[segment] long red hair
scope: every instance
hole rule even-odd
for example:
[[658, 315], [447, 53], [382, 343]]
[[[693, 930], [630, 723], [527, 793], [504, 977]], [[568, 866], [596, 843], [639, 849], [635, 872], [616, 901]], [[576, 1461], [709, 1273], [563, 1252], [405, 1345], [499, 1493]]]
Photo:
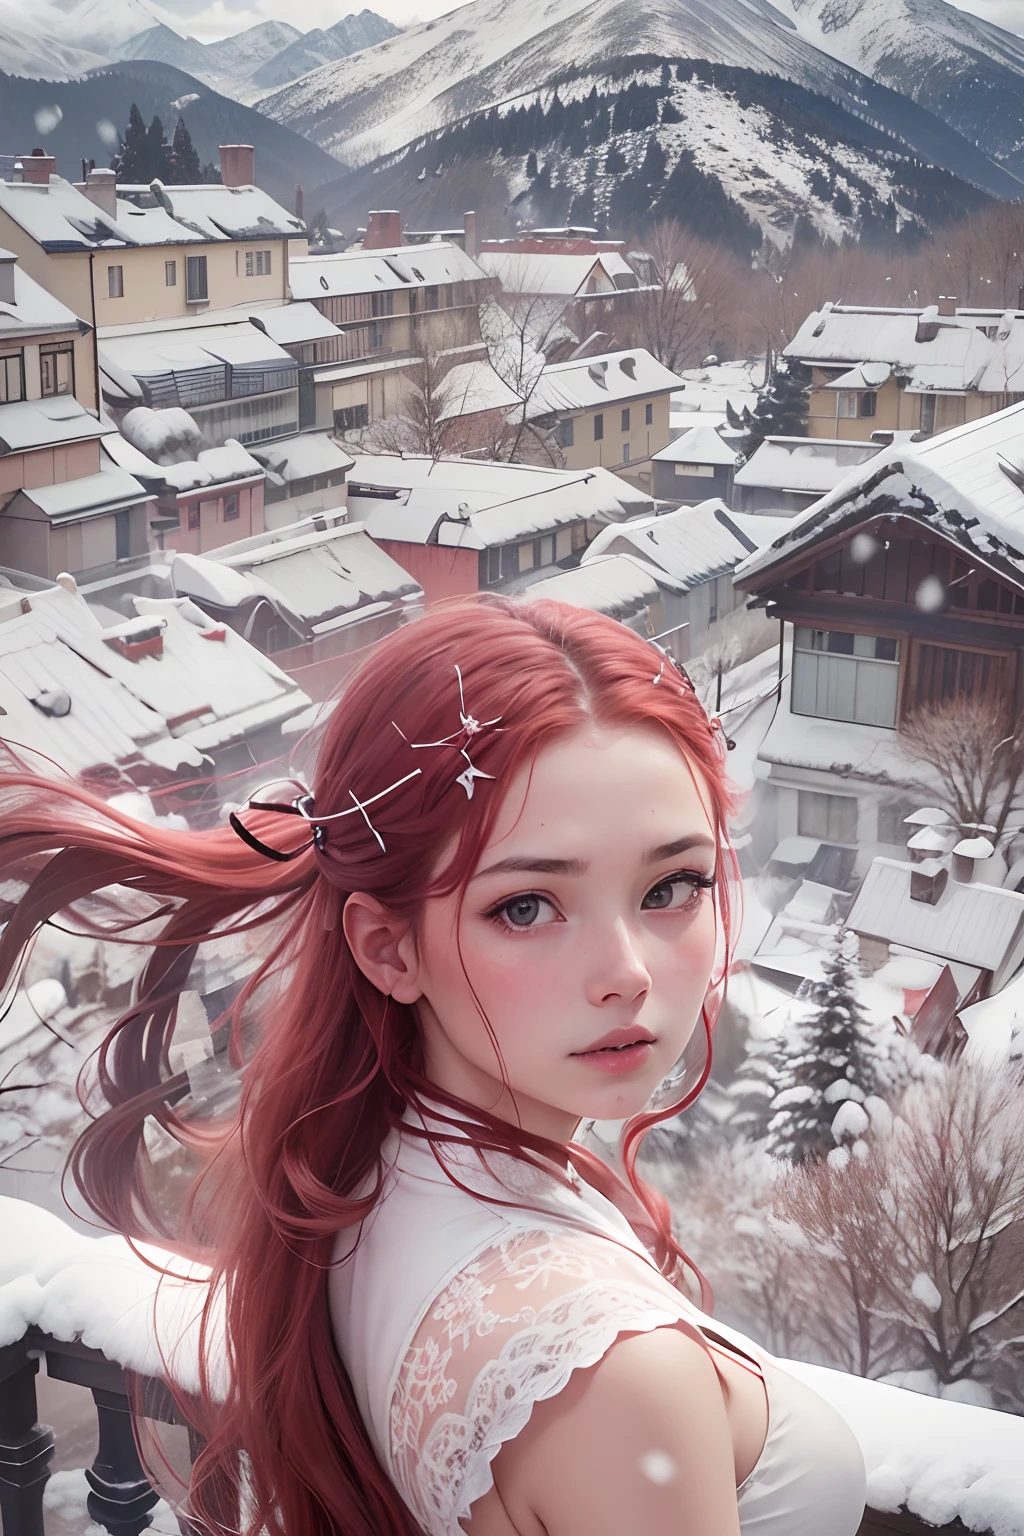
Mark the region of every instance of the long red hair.
[[[27, 882], [0, 939], [0, 979], [9, 981], [37, 927], [60, 913], [87, 924], [90, 893], [123, 898], [123, 919], [109, 936], [150, 947], [132, 1005], [113, 1025], [98, 1055], [98, 1083], [108, 1108], [88, 1126], [73, 1150], [68, 1169], [98, 1219], [134, 1239], [160, 1243], [213, 1268], [204, 1324], [213, 1337], [213, 1299], [220, 1290], [226, 1318], [228, 1397], [217, 1402], [206, 1370], [199, 1395], [182, 1404], [207, 1441], [193, 1469], [188, 1516], [212, 1536], [408, 1536], [416, 1530], [406, 1507], [377, 1461], [331, 1335], [327, 1297], [328, 1266], [337, 1232], [367, 1216], [380, 1192], [382, 1144], [408, 1104], [425, 1095], [473, 1116], [476, 1143], [563, 1170], [567, 1160], [623, 1210], [665, 1274], [681, 1284], [685, 1257], [672, 1233], [667, 1203], [635, 1174], [636, 1148], [649, 1127], [693, 1102], [709, 1071], [711, 1032], [729, 955], [730, 889], [736, 874], [725, 831], [729, 800], [722, 742], [685, 679], [644, 640], [610, 619], [557, 603], [491, 597], [443, 606], [385, 639], [348, 682], [320, 743], [312, 788], [316, 814], [327, 816], [366, 799], [418, 768], [421, 772], [375, 803], [370, 814], [384, 848], [359, 814], [327, 822], [323, 843], [280, 863], [249, 847], [230, 827], [184, 832], [137, 823], [75, 784], [16, 772], [0, 777], [0, 847], [6, 868]], [[443, 1095], [427, 1081], [415, 1012], [380, 995], [358, 969], [344, 939], [341, 915], [348, 894], [359, 889], [414, 917], [428, 895], [465, 888], [501, 805], [501, 785], [547, 744], [591, 721], [618, 728], [654, 724], [665, 730], [706, 782], [721, 850], [716, 898], [722, 943], [702, 1017], [709, 1050], [694, 1084], [628, 1124], [622, 1146], [625, 1181], [583, 1147], [557, 1145]], [[189, 1081], [168, 1064], [180, 996], [202, 946], [240, 932], [260, 940], [260, 961], [223, 1024], [242, 1086], [232, 1113], [205, 1121], [180, 1109]], [[407, 743], [439, 741], [460, 726], [455, 665], [461, 669], [467, 707], [479, 721], [501, 716], [501, 728], [472, 737], [472, 759], [495, 782], [478, 781], [471, 799], [455, 784], [459, 750], [416, 751]], [[173, 1210], [155, 1178], [146, 1121], [155, 1121], [195, 1159], [188, 1194]], [[308, 840], [309, 828], [296, 817], [250, 810], [243, 821], [258, 839], [286, 854]], [[455, 854], [439, 873], [439, 855], [454, 836]]]

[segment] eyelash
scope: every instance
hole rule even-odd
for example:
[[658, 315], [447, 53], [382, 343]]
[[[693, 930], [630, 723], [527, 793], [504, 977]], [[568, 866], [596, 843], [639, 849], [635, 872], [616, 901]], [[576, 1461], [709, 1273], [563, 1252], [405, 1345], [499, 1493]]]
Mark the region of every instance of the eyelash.
[[[671, 910], [677, 913], [690, 910], [704, 892], [713, 890], [717, 884], [716, 876], [703, 874], [696, 871], [677, 871], [656, 882], [647, 893], [647, 897], [654, 891], [667, 885], [689, 884], [692, 888], [692, 897], [680, 907], [665, 909], [652, 908], [647, 910]], [[526, 934], [532, 931], [537, 924], [519, 925], [503, 920], [503, 915], [513, 903], [533, 897], [550, 903], [549, 899], [533, 891], [522, 891], [486, 911], [483, 915], [506, 933]]]

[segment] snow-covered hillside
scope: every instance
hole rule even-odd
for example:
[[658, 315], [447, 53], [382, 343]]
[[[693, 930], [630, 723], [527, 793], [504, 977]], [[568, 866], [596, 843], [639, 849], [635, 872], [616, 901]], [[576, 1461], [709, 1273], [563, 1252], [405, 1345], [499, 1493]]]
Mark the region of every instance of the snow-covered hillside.
[[281, 86], [321, 66], [350, 56], [398, 34], [400, 29], [375, 12], [365, 9], [359, 13], [346, 16], [327, 29], [316, 28], [300, 37], [290, 46], [261, 66], [251, 77], [250, 84], [262, 94]]
[[776, 5], [804, 39], [836, 58], [903, 93], [942, 116], [972, 141], [987, 144], [995, 156], [1020, 171], [1024, 168], [1024, 39], [940, 0], [775, 0]]
[[68, 40], [64, 17], [53, 8], [43, 4], [35, 5], [30, 15], [18, 0], [0, 0], [0, 59], [3, 69], [10, 75], [32, 78], [67, 79], [76, 78], [89, 69], [106, 61], [104, 56]]
[[568, 70], [595, 68], [619, 59], [693, 59], [745, 67], [787, 79], [851, 103], [861, 97], [861, 111], [870, 121], [879, 118], [861, 69], [901, 95], [918, 101], [972, 144], [997, 153], [1024, 175], [1024, 42], [939, 0], [778, 0], [777, 7], [766, 0], [476, 0], [448, 14], [410, 29], [343, 63], [329, 64], [261, 100], [260, 109], [317, 140], [325, 149], [353, 163], [365, 163], [427, 131], [548, 86]]

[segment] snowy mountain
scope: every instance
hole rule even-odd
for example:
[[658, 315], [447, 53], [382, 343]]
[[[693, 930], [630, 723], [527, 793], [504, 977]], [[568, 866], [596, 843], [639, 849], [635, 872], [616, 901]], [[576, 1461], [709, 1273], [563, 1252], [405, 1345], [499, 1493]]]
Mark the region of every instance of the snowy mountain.
[[[983, 207], [988, 197], [967, 181], [926, 163], [897, 139], [827, 95], [751, 70], [692, 61], [675, 63], [622, 61], [601, 71], [568, 71], [545, 98], [478, 112], [348, 172], [319, 194], [331, 225], [348, 230], [364, 222], [369, 206], [399, 206], [412, 227], [451, 227], [472, 206], [484, 227], [499, 235], [523, 226], [592, 225], [624, 237], [640, 231], [656, 217], [674, 217], [693, 232], [749, 257], [763, 241], [785, 245], [792, 239], [912, 236]], [[962, 158], [986, 173], [984, 157], [961, 141]], [[915, 128], [923, 134], [928, 115], [899, 97], [896, 106], [920, 115]], [[873, 87], [876, 107], [884, 104], [882, 87]], [[935, 123], [936, 138], [952, 134], [943, 124]]]
[[1024, 172], [1024, 39], [940, 0], [776, 0], [776, 4], [806, 41], [929, 108], [973, 142], [987, 145], [995, 157], [1019, 172]]
[[65, 9], [64, 33], [79, 46], [89, 49], [107, 58], [115, 57], [118, 50], [136, 34], [161, 25], [174, 31], [174, 18], [151, 0], [78, 0], [77, 4]]
[[76, 77], [104, 61], [104, 56], [65, 40], [64, 17], [43, 5], [34, 6], [31, 15], [15, 0], [11, 3], [0, 0], [0, 57], [4, 68], [10, 75], [32, 78], [67, 79]]
[[250, 80], [251, 86], [262, 91], [268, 91], [285, 84], [327, 63], [348, 57], [397, 34], [400, 29], [370, 10], [366, 9], [359, 13], [346, 16], [327, 29], [314, 29], [300, 37], [254, 72]]
[[[902, 95], [907, 90], [969, 142], [995, 148], [1024, 173], [1024, 124], [1024, 42], [937, 0], [779, 0], [778, 8], [764, 0], [474, 0], [449, 14], [407, 30], [348, 61], [329, 64], [260, 101], [260, 109], [317, 140], [331, 152], [360, 164], [407, 144], [416, 136], [487, 108], [540, 92], [569, 69], [593, 69], [619, 59], [695, 59], [752, 69], [801, 84], [874, 117], [874, 102], [861, 68]], [[974, 79], [983, 83], [972, 102]]]
[[128, 38], [119, 48], [115, 56], [123, 60], [151, 60], [168, 64], [201, 78], [206, 74], [206, 49], [202, 43], [190, 37], [183, 37], [166, 25], [158, 24]]
[[268, 20], [205, 47], [205, 56], [210, 70], [223, 76], [241, 81], [247, 79], [259, 67], [301, 38], [302, 34], [297, 28], [279, 20]]

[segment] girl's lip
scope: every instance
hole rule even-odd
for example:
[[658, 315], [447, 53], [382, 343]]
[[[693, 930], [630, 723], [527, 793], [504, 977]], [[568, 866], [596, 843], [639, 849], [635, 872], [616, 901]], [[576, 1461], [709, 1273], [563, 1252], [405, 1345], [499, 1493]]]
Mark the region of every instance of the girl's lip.
[[650, 1054], [653, 1042], [646, 1039], [620, 1049], [603, 1048], [575, 1054], [576, 1058], [589, 1064], [604, 1072], [614, 1075], [635, 1071], [646, 1063]]

